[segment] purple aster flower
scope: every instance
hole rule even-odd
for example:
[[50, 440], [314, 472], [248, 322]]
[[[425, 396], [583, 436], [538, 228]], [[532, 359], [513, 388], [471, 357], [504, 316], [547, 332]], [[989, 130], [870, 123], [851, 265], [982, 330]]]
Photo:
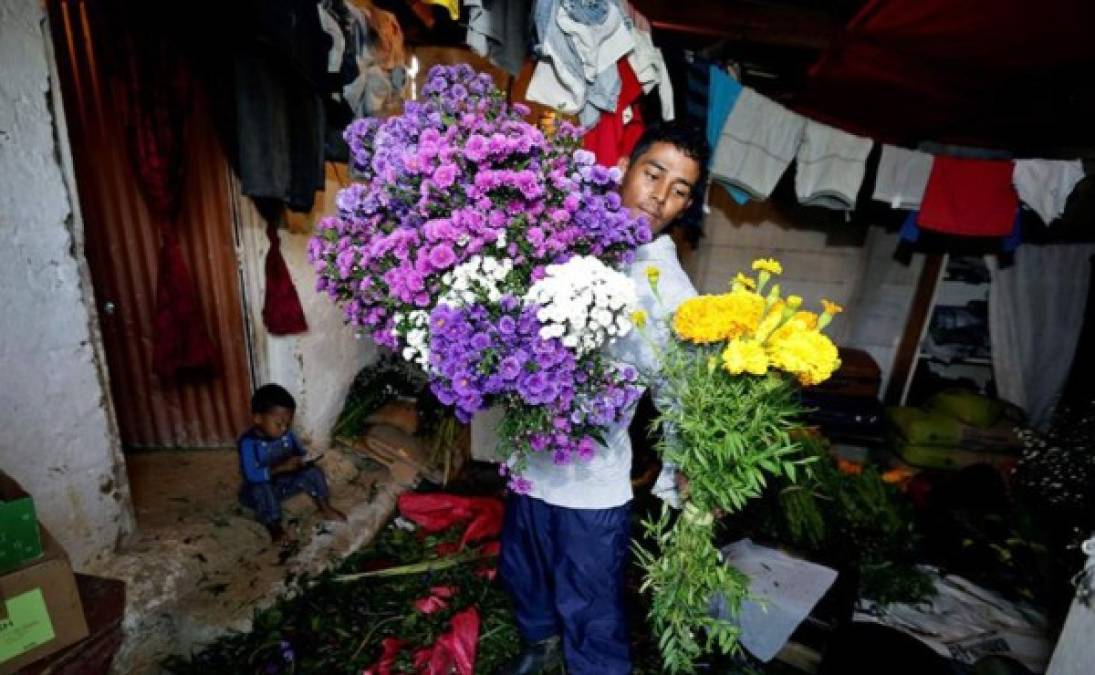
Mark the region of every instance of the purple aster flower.
[[434, 172], [432, 178], [435, 185], [440, 188], [445, 189], [451, 187], [455, 181], [457, 173], [457, 167], [452, 164], [443, 164]]
[[446, 269], [453, 265], [456, 260], [455, 254], [451, 246], [446, 243], [442, 243], [431, 249], [429, 253], [429, 260], [435, 269]]
[[532, 483], [523, 477], [517, 476], [511, 476], [508, 485], [509, 489], [516, 494], [521, 495], [525, 495], [530, 493], [532, 489]]

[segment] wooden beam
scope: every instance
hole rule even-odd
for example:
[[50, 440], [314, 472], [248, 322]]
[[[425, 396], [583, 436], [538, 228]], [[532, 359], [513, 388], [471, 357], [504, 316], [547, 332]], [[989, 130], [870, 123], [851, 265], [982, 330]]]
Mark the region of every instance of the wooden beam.
[[912, 371], [918, 355], [926, 323], [929, 319], [936, 287], [945, 256], [941, 254], [929, 254], [925, 258], [903, 334], [898, 346], [884, 399], [885, 405], [900, 405], [908, 379], [914, 375]]

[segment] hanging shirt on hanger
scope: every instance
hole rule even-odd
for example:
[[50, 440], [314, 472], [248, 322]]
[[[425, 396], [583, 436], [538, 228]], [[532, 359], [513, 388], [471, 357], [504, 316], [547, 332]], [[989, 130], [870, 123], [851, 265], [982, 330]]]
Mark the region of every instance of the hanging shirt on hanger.
[[741, 93], [724, 126], [714, 153], [711, 169], [712, 176], [720, 181], [740, 188], [757, 200], [766, 200], [793, 159], [799, 146], [805, 125], [804, 118], [749, 88], [745, 88]]
[[923, 200], [918, 221], [921, 227], [949, 234], [968, 236], [1008, 236], [1013, 229], [1014, 215], [1018, 205], [1018, 196], [1012, 184], [1014, 165], [1013, 161], [969, 159], [944, 156], [937, 156], [934, 161]]
[[801, 143], [796, 155], [796, 168], [795, 188], [800, 203], [834, 209], [851, 210], [855, 207], [856, 198], [864, 178], [866, 159], [873, 145], [872, 139], [860, 137], [812, 120], [807, 120]]
[[1013, 182], [1020, 199], [1040, 216], [1045, 224], [1049, 224], [1063, 213], [1068, 197], [1076, 185], [1085, 176], [1081, 160], [1065, 161], [1033, 159], [1016, 161], [1013, 176]]
[[887, 203], [896, 209], [919, 209], [921, 204], [934, 159], [931, 154], [883, 144], [873, 194], [873, 199]]

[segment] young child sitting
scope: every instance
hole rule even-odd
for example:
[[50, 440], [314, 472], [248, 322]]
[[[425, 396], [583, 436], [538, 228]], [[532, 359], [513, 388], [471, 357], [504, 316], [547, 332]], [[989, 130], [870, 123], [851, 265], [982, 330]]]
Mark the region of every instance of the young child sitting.
[[243, 480], [239, 497], [245, 506], [254, 510], [258, 520], [264, 524], [275, 542], [282, 542], [287, 537], [281, 523], [281, 501], [300, 492], [307, 492], [313, 499], [323, 517], [329, 520], [345, 520], [346, 516], [332, 506], [329, 500], [329, 489], [323, 471], [312, 462], [305, 461], [306, 452], [289, 428], [297, 405], [288, 390], [276, 384], [267, 384], [255, 391], [251, 403], [253, 426], [241, 435], [237, 442], [241, 473]]

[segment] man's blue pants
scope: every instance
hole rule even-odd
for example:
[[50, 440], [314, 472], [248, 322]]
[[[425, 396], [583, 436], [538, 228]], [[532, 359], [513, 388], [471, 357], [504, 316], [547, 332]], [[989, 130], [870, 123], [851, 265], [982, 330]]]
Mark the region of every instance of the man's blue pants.
[[281, 504], [283, 500], [301, 492], [305, 492], [315, 499], [328, 499], [329, 489], [323, 471], [314, 465], [294, 472], [275, 474], [268, 483], [244, 483], [240, 492], [240, 500], [243, 505], [254, 510], [258, 520], [264, 524], [271, 525], [279, 523], [282, 517]]
[[519, 630], [526, 641], [537, 642], [561, 634], [569, 675], [624, 675], [631, 672], [628, 633], [622, 594], [623, 576], [630, 540], [630, 505], [606, 509], [573, 509], [551, 505], [539, 499], [511, 494], [508, 500], [503, 528], [500, 567], [501, 577], [514, 602]]

